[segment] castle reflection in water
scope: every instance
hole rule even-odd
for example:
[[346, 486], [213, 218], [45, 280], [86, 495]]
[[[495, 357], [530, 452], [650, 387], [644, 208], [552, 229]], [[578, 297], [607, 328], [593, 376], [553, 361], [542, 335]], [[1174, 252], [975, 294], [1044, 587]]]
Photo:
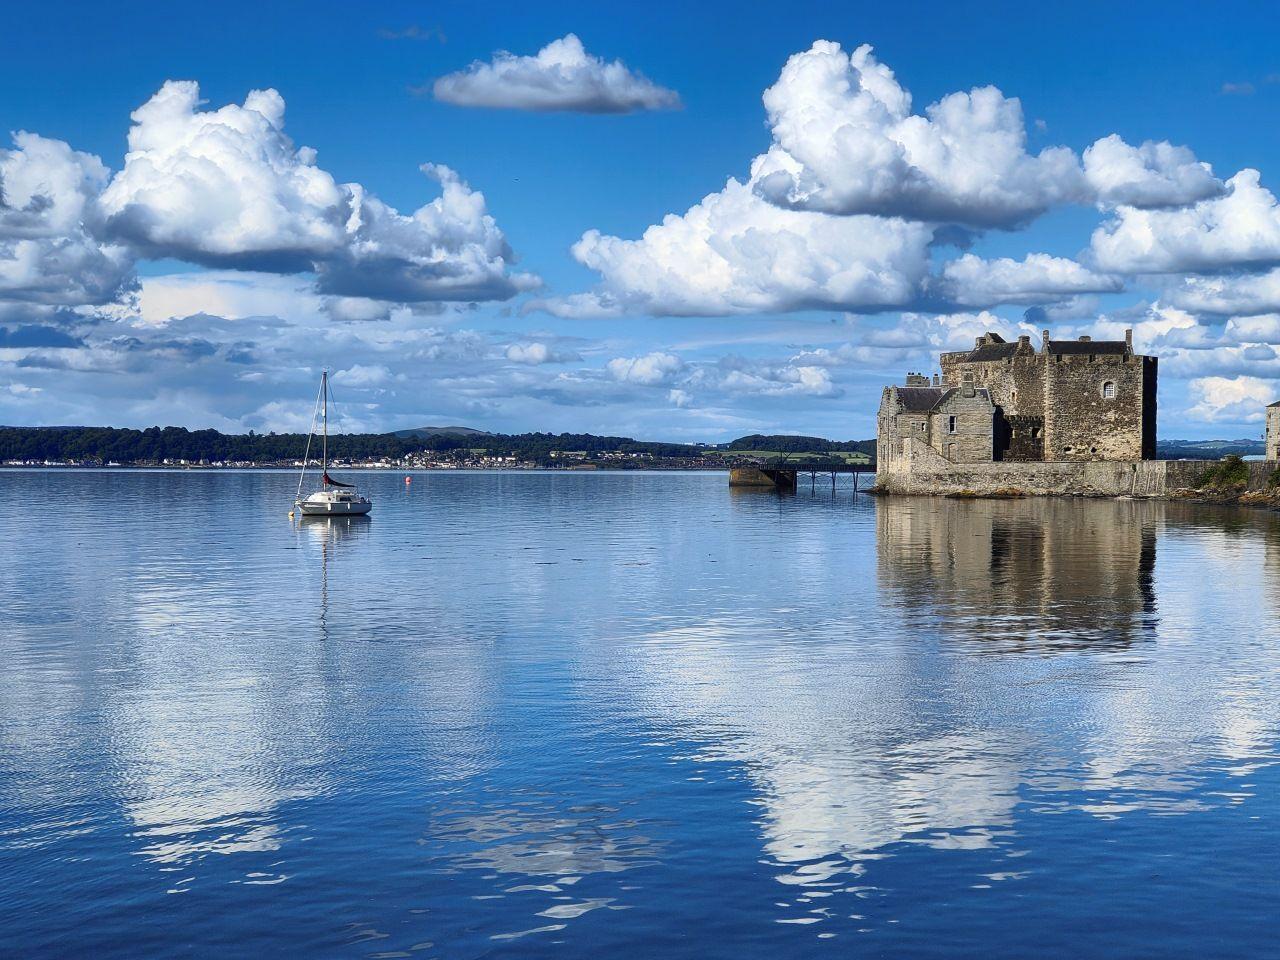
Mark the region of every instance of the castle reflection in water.
[[1159, 529], [1168, 518], [1169, 505], [1149, 502], [1101, 502], [1084, 512], [1072, 501], [1041, 498], [1020, 501], [960, 500], [944, 511], [924, 500], [885, 499], [877, 511], [878, 576], [886, 601], [901, 603], [908, 618], [926, 620], [943, 635], [1040, 647], [1127, 644], [1149, 636], [1159, 620], [1153, 578]]

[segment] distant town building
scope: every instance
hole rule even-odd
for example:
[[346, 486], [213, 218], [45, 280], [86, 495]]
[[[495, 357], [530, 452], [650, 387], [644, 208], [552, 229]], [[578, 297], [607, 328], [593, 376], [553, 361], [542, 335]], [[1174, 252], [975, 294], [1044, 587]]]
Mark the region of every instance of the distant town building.
[[930, 451], [948, 463], [1140, 461], [1155, 458], [1157, 358], [1135, 354], [1130, 330], [1122, 341], [1052, 340], [1045, 329], [1039, 351], [1026, 335], [1011, 343], [992, 332], [978, 337], [972, 350], [941, 354], [939, 375], [908, 374], [905, 385], [884, 388], [878, 419], [877, 455], [882, 471], [918, 452]]

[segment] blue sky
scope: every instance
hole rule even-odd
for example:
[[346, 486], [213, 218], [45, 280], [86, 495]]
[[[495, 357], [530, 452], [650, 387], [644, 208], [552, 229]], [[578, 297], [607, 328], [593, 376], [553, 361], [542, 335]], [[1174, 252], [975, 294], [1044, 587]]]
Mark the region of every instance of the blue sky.
[[870, 437], [880, 388], [991, 326], [1010, 336], [1049, 325], [1062, 336], [1114, 336], [1133, 326], [1139, 347], [1161, 355], [1161, 436], [1259, 436], [1261, 406], [1280, 395], [1280, 216], [1275, 203], [1280, 85], [1273, 10], [1264, 4], [1070, 4], [1043, 11], [1024, 4], [788, 4], [499, 4], [223, 4], [213, 21], [197, 6], [133, 5], [123, 9], [47, 3], [12, 11], [0, 47], [0, 126], [29, 136], [0, 146], [0, 422], [289, 429], [305, 426], [313, 376], [329, 366], [351, 429], [386, 429], [449, 421], [495, 430], [572, 430], [715, 441], [755, 431]]

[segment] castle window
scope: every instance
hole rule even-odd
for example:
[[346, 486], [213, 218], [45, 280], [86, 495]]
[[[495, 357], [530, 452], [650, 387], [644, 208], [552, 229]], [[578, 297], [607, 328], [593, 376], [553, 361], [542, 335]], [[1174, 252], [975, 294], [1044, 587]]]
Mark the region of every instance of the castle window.
[[919, 432], [925, 432], [927, 428], [926, 422], [922, 421], [918, 423]]
[[955, 434], [957, 429], [957, 418], [954, 414], [948, 417], [948, 433]]
[[1102, 384], [1101, 390], [1101, 394], [1104, 399], [1114, 399], [1116, 396], [1116, 384], [1112, 381], [1107, 381]]

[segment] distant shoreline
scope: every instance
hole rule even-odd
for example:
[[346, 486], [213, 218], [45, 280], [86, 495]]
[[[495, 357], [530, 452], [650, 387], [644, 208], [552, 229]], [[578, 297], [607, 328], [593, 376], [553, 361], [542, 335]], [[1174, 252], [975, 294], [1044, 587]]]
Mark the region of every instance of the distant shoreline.
[[[330, 464], [332, 470], [346, 472], [354, 471], [390, 473], [521, 473], [545, 472], [564, 473], [600, 473], [681, 472], [704, 473], [727, 472], [731, 467], [727, 464], [701, 466], [648, 464], [641, 466], [603, 464], [588, 466], [525, 466], [459, 467], [387, 466]], [[259, 471], [298, 473], [303, 468], [299, 465], [279, 464], [187, 464], [139, 463], [121, 464], [21, 463], [0, 463], [0, 470], [98, 471], [211, 472]], [[319, 464], [307, 467], [308, 472], [320, 472]]]

